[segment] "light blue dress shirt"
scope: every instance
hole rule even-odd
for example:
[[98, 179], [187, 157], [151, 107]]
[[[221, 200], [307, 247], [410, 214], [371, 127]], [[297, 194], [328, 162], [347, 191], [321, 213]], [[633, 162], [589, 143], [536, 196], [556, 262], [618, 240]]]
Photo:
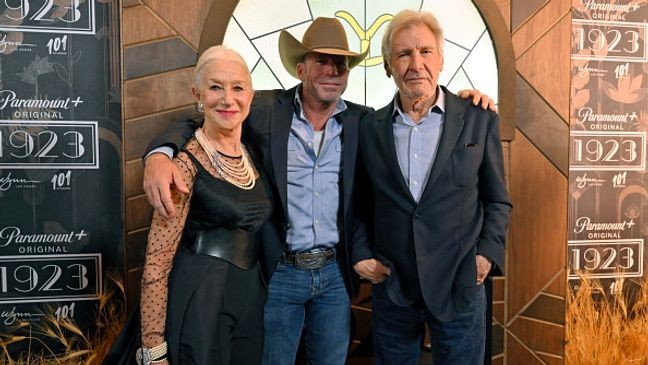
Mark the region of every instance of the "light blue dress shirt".
[[398, 103], [398, 93], [394, 99], [394, 118], [393, 128], [395, 147], [399, 165], [403, 176], [415, 201], [419, 201], [423, 192], [437, 152], [445, 115], [445, 93], [437, 86], [437, 99], [424, 118], [417, 124], [410, 116], [403, 112]]
[[[296, 111], [293, 116], [288, 142], [287, 171], [287, 208], [288, 212], [287, 249], [292, 252], [299, 252], [318, 247], [333, 247], [339, 242], [338, 219], [338, 212], [340, 205], [340, 182], [342, 171], [342, 124], [334, 117], [348, 108], [341, 98], [336, 105], [336, 109], [326, 124], [321, 142], [316, 140], [317, 136], [311, 124], [304, 115], [298, 88], [295, 98]], [[319, 144], [319, 151], [315, 149]]]

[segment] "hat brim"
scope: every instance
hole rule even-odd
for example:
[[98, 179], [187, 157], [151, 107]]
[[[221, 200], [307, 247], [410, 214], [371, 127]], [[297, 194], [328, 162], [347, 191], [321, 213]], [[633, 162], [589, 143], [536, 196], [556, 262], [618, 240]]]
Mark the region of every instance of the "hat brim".
[[282, 63], [285, 69], [293, 76], [297, 78], [296, 66], [307, 53], [313, 52], [326, 54], [347, 56], [349, 59], [349, 70], [356, 66], [365, 59], [369, 51], [369, 50], [359, 54], [359, 53], [336, 48], [310, 48], [305, 46], [287, 31], [282, 30], [279, 39], [279, 52]]

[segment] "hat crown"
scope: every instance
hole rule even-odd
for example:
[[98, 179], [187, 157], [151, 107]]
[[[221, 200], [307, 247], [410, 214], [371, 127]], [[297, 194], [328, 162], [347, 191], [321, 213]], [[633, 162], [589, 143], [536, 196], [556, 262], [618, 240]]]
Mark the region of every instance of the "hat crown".
[[304, 34], [302, 41], [303, 45], [313, 50], [320, 48], [334, 48], [348, 51], [349, 49], [348, 41], [343, 26], [336, 18], [317, 17], [308, 28]]
[[310, 25], [305, 32], [301, 42], [285, 30], [282, 30], [279, 37], [279, 54], [283, 65], [290, 74], [297, 77], [296, 66], [299, 62], [302, 62], [304, 56], [310, 52], [314, 52], [331, 55], [346, 57], [348, 62], [348, 69], [351, 69], [357, 65], [365, 58], [369, 51], [368, 47], [363, 53], [357, 53], [349, 50], [348, 42], [344, 28], [338, 19], [334, 18], [317, 17]]

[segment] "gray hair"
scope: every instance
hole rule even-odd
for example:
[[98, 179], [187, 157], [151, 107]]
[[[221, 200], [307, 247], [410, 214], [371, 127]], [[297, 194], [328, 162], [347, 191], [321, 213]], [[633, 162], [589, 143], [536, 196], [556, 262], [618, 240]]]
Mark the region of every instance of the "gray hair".
[[383, 37], [381, 50], [384, 61], [387, 66], [391, 58], [391, 47], [394, 35], [399, 31], [410, 26], [421, 24], [427, 26], [435, 37], [437, 42], [437, 48], [440, 55], [443, 56], [443, 46], [444, 44], [443, 31], [437, 19], [432, 13], [424, 11], [416, 11], [407, 9], [401, 11], [396, 14], [389, 24], [387, 29]]
[[[197, 62], [194, 71], [194, 77], [193, 86], [198, 88], [202, 74], [205, 65], [214, 60], [219, 59], [224, 59], [236, 62], [242, 65], [249, 76], [250, 73], [248, 67], [245, 61], [239, 53], [228, 47], [223, 45], [217, 45], [209, 48], [202, 53]], [[251, 82], [251, 75], [250, 80]]]

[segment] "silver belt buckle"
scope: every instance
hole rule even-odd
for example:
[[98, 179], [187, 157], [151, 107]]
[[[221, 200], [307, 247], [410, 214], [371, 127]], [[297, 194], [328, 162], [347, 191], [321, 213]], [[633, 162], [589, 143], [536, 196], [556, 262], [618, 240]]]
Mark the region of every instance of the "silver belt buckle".
[[295, 255], [295, 267], [299, 269], [316, 269], [320, 268], [326, 264], [327, 251], [318, 251], [316, 252], [311, 252], [299, 253]]

